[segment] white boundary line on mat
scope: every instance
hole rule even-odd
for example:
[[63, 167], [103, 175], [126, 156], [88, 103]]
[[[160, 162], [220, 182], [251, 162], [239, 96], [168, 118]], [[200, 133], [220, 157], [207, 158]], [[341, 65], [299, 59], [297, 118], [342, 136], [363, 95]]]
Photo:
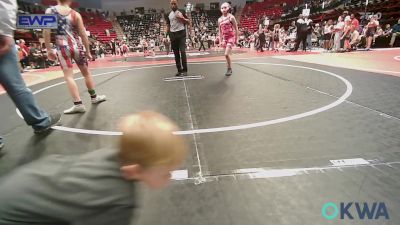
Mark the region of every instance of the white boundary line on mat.
[[[352, 94], [353, 88], [350, 82], [341, 76], [334, 73], [319, 69], [304, 66], [258, 62], [234, 62], [237, 63], [252, 65], [265, 65], [280, 66], [294, 68], [306, 69], [322, 73], [340, 79], [346, 86], [346, 91], [342, 96], [335, 101], [327, 105], [310, 111], [286, 117], [276, 119], [245, 124], [221, 127], [197, 129], [192, 130], [178, 131], [173, 134], [178, 135], [187, 135], [220, 132], [242, 130], [266, 126], [287, 122], [311, 116], [331, 109], [343, 103]], [[114, 136], [121, 135], [121, 132], [115, 131], [93, 130], [74, 128], [60, 126], [56, 126], [52, 128], [61, 131], [85, 134]], [[160, 65], [141, 67], [107, 72], [94, 75], [93, 77], [101, 76], [129, 71], [174, 66], [173, 63], [169, 65]], [[64, 84], [66, 82], [59, 82], [36, 91], [32, 94], [37, 94], [54, 87]], [[222, 64], [226, 62], [200, 62], [196, 63], [189, 63], [194, 65], [203, 64]], [[18, 115], [22, 118], [21, 113], [17, 110]], [[80, 80], [85, 78], [81, 77], [74, 80]]]

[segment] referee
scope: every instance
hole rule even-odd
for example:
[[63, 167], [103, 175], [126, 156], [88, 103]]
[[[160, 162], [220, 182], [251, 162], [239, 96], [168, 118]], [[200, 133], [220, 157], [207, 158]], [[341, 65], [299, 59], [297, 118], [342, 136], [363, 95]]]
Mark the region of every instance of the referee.
[[185, 24], [189, 24], [189, 20], [186, 15], [184, 11], [178, 11], [178, 4], [177, 0], [172, 0], [170, 1], [172, 11], [168, 15], [166, 19], [167, 25], [167, 33], [169, 34], [171, 42], [171, 46], [175, 56], [175, 59], [178, 72], [177, 72], [176, 76], [187, 76], [187, 68], [186, 45], [186, 29]]

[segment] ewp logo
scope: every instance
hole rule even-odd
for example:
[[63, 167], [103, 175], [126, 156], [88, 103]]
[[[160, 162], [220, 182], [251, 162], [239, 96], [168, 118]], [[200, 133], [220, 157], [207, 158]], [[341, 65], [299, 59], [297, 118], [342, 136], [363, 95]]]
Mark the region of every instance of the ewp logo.
[[[370, 220], [375, 219], [373, 220], [384, 219], [389, 220], [389, 214], [385, 203], [381, 202], [377, 203], [377, 202], [372, 203], [372, 207], [370, 204], [366, 203], [351, 202], [347, 203], [340, 203], [340, 209], [335, 203], [329, 202], [322, 207], [322, 216], [328, 220], [332, 220], [336, 218], [340, 215], [339, 219], [348, 219], [353, 220], [355, 215], [361, 220], [368, 219]], [[353, 210], [350, 209], [355, 208], [355, 211]]]
[[17, 24], [18, 29], [56, 29], [58, 26], [58, 19], [57, 15], [47, 14], [32, 14], [28, 15], [18, 15], [18, 19]]

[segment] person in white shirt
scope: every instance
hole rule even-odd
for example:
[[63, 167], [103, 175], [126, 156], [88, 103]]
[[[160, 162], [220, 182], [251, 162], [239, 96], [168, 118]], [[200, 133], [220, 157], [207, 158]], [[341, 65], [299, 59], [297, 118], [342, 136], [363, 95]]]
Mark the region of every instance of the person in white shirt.
[[344, 28], [345, 25], [343, 21], [343, 17], [341, 16], [339, 16], [337, 24], [334, 27], [335, 36], [334, 37], [334, 43], [333, 50], [335, 51], [339, 51], [341, 47], [341, 38], [343, 34]]
[[361, 41], [361, 37], [358, 31], [356, 30], [358, 29], [352, 28], [353, 29], [350, 39], [350, 45], [353, 50], [356, 50], [357, 46], [360, 42]]

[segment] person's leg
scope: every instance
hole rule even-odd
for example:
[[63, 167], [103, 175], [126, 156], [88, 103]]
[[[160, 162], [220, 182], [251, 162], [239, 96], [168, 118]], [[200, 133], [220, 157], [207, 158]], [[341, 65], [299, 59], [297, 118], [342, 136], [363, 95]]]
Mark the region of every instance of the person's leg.
[[171, 39], [171, 46], [174, 53], [176, 65], [178, 72], [178, 73], [182, 72], [182, 67], [180, 54], [179, 49], [180, 40], [176, 38], [175, 37], [172, 41]]
[[69, 48], [67, 47], [61, 47], [57, 52], [57, 53], [64, 76], [64, 79], [66, 83], [71, 96], [73, 100], [74, 105], [70, 108], [64, 111], [64, 114], [82, 113], [86, 111], [80, 96], [78, 87], [74, 79], [73, 70], [73, 66], [71, 56], [71, 52]]
[[72, 68], [64, 68], [63, 70], [64, 76], [64, 80], [65, 80], [69, 91], [73, 99], [73, 102], [81, 102], [81, 100], [78, 87], [74, 79], [73, 70]]
[[334, 46], [334, 50], [336, 51], [340, 50], [340, 33], [335, 33]]
[[280, 42], [279, 41], [275, 41], [274, 43], [275, 51], [278, 52], [280, 47]]
[[393, 47], [397, 36], [400, 35], [400, 33], [393, 33], [391, 37], [390, 44], [388, 44], [392, 47]]
[[[340, 49], [346, 48], [345, 47], [345, 39], [343, 38], [344, 39], [340, 39]], [[341, 34], [341, 36], [342, 36], [342, 35]]]
[[179, 44], [178, 49], [179, 47], [178, 55], [180, 51], [180, 55], [182, 68], [182, 72], [187, 73], [188, 70], [187, 65], [186, 46], [185, 39], [186, 39], [185, 34], [183, 37], [179, 38]]
[[93, 79], [93, 77], [90, 72], [87, 65], [85, 64], [78, 64], [78, 66], [82, 74], [85, 79], [85, 83], [88, 90], [88, 92], [91, 98], [91, 102], [94, 104], [97, 104], [106, 101], [106, 96], [104, 95], [97, 95], [96, 91], [95, 90], [95, 83]]
[[225, 55], [227, 63], [227, 69], [226, 76], [228, 76], [232, 75], [232, 71], [231, 58], [230, 56], [232, 51], [232, 45], [230, 44], [229, 43], [226, 47], [225, 51]]
[[306, 51], [307, 47], [307, 36], [305, 33], [302, 38], [302, 43], [303, 51]]
[[102, 95], [97, 95], [95, 89], [95, 83], [92, 75], [88, 68], [88, 64], [86, 56], [86, 54], [83, 50], [82, 47], [78, 47], [74, 48], [74, 59], [83, 76], [84, 77], [86, 86], [91, 97], [91, 101], [94, 105], [95, 104], [102, 102], [106, 101], [106, 96]]
[[85, 80], [85, 83], [88, 90], [94, 90], [95, 88], [95, 83], [91, 74], [89, 70], [87, 65], [78, 65], [78, 67], [80, 70]]
[[370, 49], [372, 44], [372, 41], [373, 37], [372, 36], [368, 36], [367, 39], [367, 44], [366, 49]]
[[10, 52], [0, 58], [0, 83], [5, 89], [24, 118], [27, 124], [31, 126], [36, 130], [44, 129], [51, 125], [51, 119], [49, 115], [43, 110], [39, 107], [30, 89], [26, 87], [26, 86], [18, 68], [18, 63], [17, 58], [16, 51], [13, 46]]
[[300, 44], [300, 43], [302, 39], [301, 35], [299, 34], [297, 34], [295, 42], [295, 45], [293, 51], [298, 51]]
[[231, 66], [231, 60], [230, 56], [232, 51], [232, 47], [229, 45], [228, 45], [225, 50], [225, 55], [227, 62], [227, 68], [229, 69], [233, 68]]

